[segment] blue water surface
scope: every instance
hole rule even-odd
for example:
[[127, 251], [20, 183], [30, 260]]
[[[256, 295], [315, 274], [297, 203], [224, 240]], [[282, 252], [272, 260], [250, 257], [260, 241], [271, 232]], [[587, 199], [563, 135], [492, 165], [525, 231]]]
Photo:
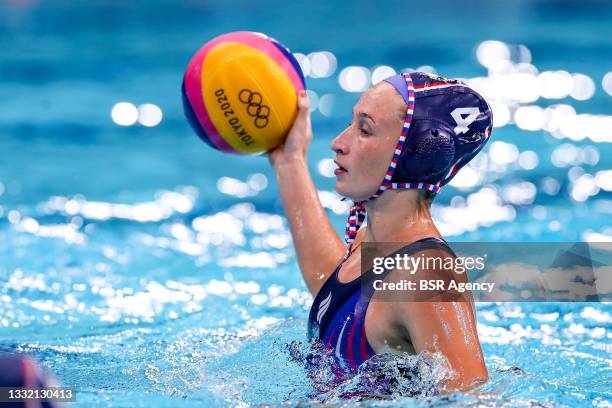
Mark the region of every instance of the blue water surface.
[[[295, 404], [312, 400], [312, 387], [303, 360], [295, 356], [306, 352], [306, 322], [311, 298], [301, 277], [273, 173], [266, 158], [226, 156], [201, 143], [183, 116], [180, 95], [181, 76], [191, 56], [205, 41], [227, 31], [246, 30], [265, 32], [302, 54], [325, 50], [336, 55], [338, 68], [330, 77], [305, 79], [318, 98], [329, 94], [334, 106], [312, 111], [315, 137], [308, 156], [313, 178], [337, 232], [342, 233], [347, 209], [334, 192], [334, 177], [328, 177], [331, 139], [344, 128], [359, 94], [342, 90], [338, 74], [347, 66], [431, 67], [443, 75], [467, 79], [486, 78], [489, 72], [476, 59], [477, 46], [488, 39], [507, 42], [515, 52], [524, 44], [539, 72], [559, 69], [592, 77], [596, 92], [587, 100], [542, 98], [526, 104], [545, 108], [557, 104], [571, 105], [577, 114], [612, 115], [612, 97], [602, 89], [602, 77], [612, 69], [612, 14], [606, 1], [448, 2], [297, 2], [248, 1], [222, 2], [139, 0], [130, 2], [10, 0], [0, 3], [0, 333], [0, 350], [30, 353], [64, 383], [78, 388], [77, 406], [244, 406], [267, 403]], [[573, 138], [555, 131], [524, 129], [510, 122], [493, 130], [492, 141], [469, 169], [479, 180], [446, 187], [433, 204], [434, 218], [449, 241], [600, 241], [612, 239], [610, 182], [611, 139]], [[491, 379], [473, 392], [441, 397], [397, 397], [396, 402], [366, 401], [366, 405], [507, 406], [611, 406], [612, 305], [599, 303], [493, 303], [477, 305], [480, 337]], [[111, 118], [111, 110], [117, 102], [156, 104], [164, 113], [158, 126], [118, 126]], [[329, 390], [323, 399], [333, 401], [353, 386], [348, 382], [339, 390]], [[517, 160], [524, 151], [533, 151], [538, 158], [535, 166]]]

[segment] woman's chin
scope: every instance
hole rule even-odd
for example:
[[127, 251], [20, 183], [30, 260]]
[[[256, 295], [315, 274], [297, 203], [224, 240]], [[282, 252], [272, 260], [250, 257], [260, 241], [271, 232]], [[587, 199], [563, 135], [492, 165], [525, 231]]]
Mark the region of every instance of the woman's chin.
[[339, 195], [352, 199], [350, 196], [350, 189], [348, 189], [346, 184], [342, 181], [338, 180], [336, 180], [335, 186], [335, 190]]
[[353, 189], [349, 188], [349, 186], [343, 181], [336, 180], [335, 190], [338, 194], [344, 197], [353, 201], [361, 201], [365, 200], [373, 194], [368, 195], [364, 195], [363, 192], [358, 192]]

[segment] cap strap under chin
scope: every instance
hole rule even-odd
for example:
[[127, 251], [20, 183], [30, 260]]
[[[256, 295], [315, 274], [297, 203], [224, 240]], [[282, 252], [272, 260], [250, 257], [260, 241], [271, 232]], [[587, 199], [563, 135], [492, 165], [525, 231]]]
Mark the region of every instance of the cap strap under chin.
[[[407, 109], [402, 130], [391, 161], [388, 168], [384, 179], [377, 192], [366, 200], [353, 202], [349, 214], [345, 231], [345, 241], [349, 246], [349, 252], [356, 237], [358, 231], [366, 217], [366, 210], [364, 204], [367, 201], [375, 199], [388, 189], [413, 188], [415, 187], [407, 187], [407, 183], [391, 183], [397, 164], [407, 138], [414, 111], [415, 97], [414, 88], [411, 77], [408, 73], [402, 73], [408, 93]], [[401, 95], [403, 95], [402, 91], [398, 89]], [[395, 87], [394, 83], [388, 82]]]
[[362, 224], [365, 219], [366, 211], [364, 205], [363, 206], [364, 201], [358, 201], [354, 202], [350, 209], [349, 215], [346, 226], [345, 233], [345, 240], [349, 247], [349, 252], [358, 230]]

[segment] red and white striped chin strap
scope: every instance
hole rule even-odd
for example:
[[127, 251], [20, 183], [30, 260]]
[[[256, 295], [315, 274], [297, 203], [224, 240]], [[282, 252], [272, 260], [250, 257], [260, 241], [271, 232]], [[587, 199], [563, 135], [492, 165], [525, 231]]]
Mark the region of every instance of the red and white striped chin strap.
[[439, 184], [417, 183], [419, 182], [407, 183], [392, 183], [391, 181], [399, 158], [407, 138], [414, 111], [415, 95], [414, 88], [411, 77], [408, 73], [401, 73], [405, 80], [408, 92], [408, 106], [401, 133], [385, 177], [382, 183], [375, 194], [365, 200], [359, 201], [354, 201], [351, 207], [345, 230], [345, 240], [348, 245], [348, 251], [350, 252], [358, 231], [366, 217], [365, 203], [378, 197], [385, 191], [389, 189], [411, 189], [416, 188], [425, 189], [437, 193], [440, 188]]

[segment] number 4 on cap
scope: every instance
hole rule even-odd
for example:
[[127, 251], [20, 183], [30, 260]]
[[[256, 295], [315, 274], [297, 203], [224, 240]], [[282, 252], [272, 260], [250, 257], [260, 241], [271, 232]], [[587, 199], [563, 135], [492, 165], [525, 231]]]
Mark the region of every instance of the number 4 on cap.
[[465, 133], [469, 131], [469, 125], [474, 122], [480, 113], [479, 108], [475, 107], [469, 107], [467, 108], [457, 108], [452, 111], [451, 114], [457, 125], [454, 129], [454, 132], [457, 134]]

